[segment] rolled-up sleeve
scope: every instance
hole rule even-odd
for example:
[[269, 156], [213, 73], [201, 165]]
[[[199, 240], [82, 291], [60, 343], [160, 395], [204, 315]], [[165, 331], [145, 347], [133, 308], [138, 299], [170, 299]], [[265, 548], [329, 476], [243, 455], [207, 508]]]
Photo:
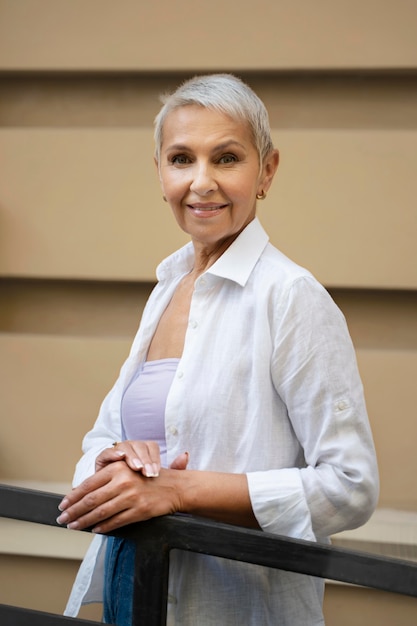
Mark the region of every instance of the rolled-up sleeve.
[[303, 277], [291, 286], [277, 325], [272, 370], [272, 376], [276, 389], [286, 406], [290, 422], [304, 453], [304, 467], [280, 469], [248, 474], [248, 484], [254, 513], [263, 529], [281, 534], [308, 539], [320, 539], [345, 529], [357, 527], [366, 522], [375, 508], [379, 492], [378, 472], [375, 451], [354, 350], [343, 315], [325, 290], [316, 281]]

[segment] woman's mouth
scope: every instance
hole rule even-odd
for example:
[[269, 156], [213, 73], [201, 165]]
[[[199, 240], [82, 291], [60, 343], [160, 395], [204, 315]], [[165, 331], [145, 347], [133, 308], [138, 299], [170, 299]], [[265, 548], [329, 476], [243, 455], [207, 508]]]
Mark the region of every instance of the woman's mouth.
[[208, 204], [202, 203], [187, 204], [188, 209], [195, 215], [201, 217], [207, 216], [208, 217], [217, 214], [223, 210], [228, 206], [227, 204], [215, 203]]

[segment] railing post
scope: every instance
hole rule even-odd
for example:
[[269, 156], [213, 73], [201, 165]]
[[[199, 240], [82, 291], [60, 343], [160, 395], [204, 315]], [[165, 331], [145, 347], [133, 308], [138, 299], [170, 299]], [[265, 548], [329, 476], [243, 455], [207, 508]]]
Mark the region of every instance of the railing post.
[[140, 537], [135, 539], [136, 547], [135, 570], [135, 579], [133, 603], [133, 626], [166, 626], [167, 603], [169, 568], [169, 548], [163, 537], [155, 535], [155, 531], [150, 525]]

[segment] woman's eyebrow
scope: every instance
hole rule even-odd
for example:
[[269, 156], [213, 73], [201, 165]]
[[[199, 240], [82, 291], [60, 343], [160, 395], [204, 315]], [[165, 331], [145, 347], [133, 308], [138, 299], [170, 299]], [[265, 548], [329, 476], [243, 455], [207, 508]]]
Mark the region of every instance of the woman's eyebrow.
[[220, 151], [234, 146], [238, 147], [242, 149], [246, 149], [244, 148], [246, 147], [236, 140], [231, 139], [215, 146], [214, 150], [212, 151]]
[[184, 144], [174, 144], [166, 147], [165, 152], [174, 151], [184, 151], [189, 150], [188, 146]]
[[[214, 146], [212, 152], [220, 151], [231, 147], [236, 146], [242, 149], [246, 149], [241, 143], [236, 140], [230, 139], [232, 140], [227, 140], [221, 143]], [[191, 148], [185, 144], [180, 143], [167, 146], [164, 152], [177, 151], [187, 151]]]

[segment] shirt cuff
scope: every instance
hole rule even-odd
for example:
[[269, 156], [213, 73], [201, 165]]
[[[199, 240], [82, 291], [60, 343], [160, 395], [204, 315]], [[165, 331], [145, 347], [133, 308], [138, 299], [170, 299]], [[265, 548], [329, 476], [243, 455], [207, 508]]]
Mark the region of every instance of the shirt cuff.
[[312, 541], [316, 541], [312, 526], [310, 513], [305, 496], [299, 469], [295, 468], [283, 469], [247, 473], [249, 491], [253, 512], [261, 528], [265, 531], [280, 535]]

